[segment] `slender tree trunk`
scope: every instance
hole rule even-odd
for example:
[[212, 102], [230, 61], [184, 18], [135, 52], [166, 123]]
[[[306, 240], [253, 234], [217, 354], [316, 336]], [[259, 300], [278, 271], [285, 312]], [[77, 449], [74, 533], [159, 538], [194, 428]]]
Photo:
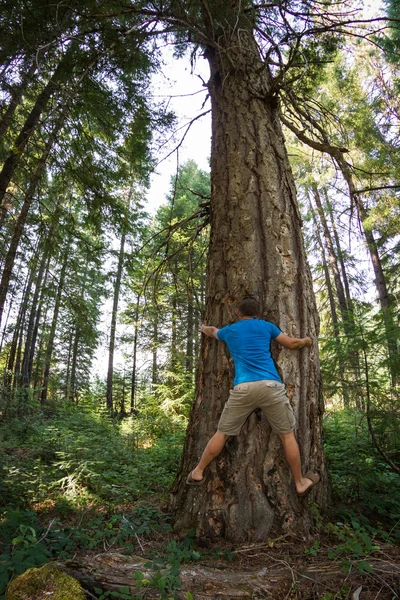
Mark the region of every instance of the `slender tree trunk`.
[[[76, 324], [73, 337], [74, 343], [73, 341], [72, 352], [69, 358], [70, 364], [70, 377], [68, 391], [68, 400], [73, 401], [77, 401], [78, 399], [76, 382], [78, 358], [78, 354], [79, 344], [81, 337], [81, 326], [79, 320], [79, 315], [76, 315]], [[85, 269], [82, 279], [82, 284], [80, 293], [82, 297], [84, 294], [88, 277], [88, 271], [89, 270]]]
[[153, 317], [153, 331], [152, 352], [152, 389], [158, 382], [158, 315], [156, 312]]
[[25, 64], [24, 73], [21, 82], [17, 87], [15, 87], [11, 95], [10, 101], [0, 120], [0, 138], [2, 138], [8, 129], [12, 121], [15, 111], [21, 100], [23, 95], [35, 72], [37, 68], [36, 59], [32, 59], [29, 67]]
[[22, 363], [21, 376], [21, 381], [22, 393], [20, 397], [20, 410], [22, 410], [24, 405], [28, 399], [31, 375], [32, 361], [32, 353], [35, 345], [37, 332], [35, 324], [38, 313], [40, 310], [39, 295], [41, 295], [42, 289], [42, 283], [46, 269], [48, 265], [48, 258], [49, 248], [47, 244], [44, 244], [44, 248], [43, 255], [41, 260], [37, 277], [35, 283], [35, 291], [33, 297], [27, 328], [27, 332]]
[[71, 328], [69, 333], [68, 350], [67, 365], [65, 381], [65, 398], [68, 402], [70, 399], [70, 382], [71, 364], [73, 336], [73, 329]]
[[8, 359], [7, 368], [8, 372], [12, 372], [14, 368], [14, 364], [17, 348], [20, 331], [23, 322], [23, 318], [26, 312], [27, 305], [33, 283], [34, 278], [35, 274], [35, 270], [33, 268], [29, 270], [22, 295], [22, 300], [20, 304], [18, 313], [16, 321]]
[[109, 355], [106, 394], [106, 406], [111, 414], [113, 410], [113, 367], [117, 319], [118, 311], [118, 306], [121, 283], [125, 252], [124, 248], [125, 246], [126, 235], [124, 231], [121, 237], [117, 271], [114, 289], [113, 307], [112, 312], [110, 334]]
[[171, 309], [172, 307], [171, 320], [171, 368], [173, 372], [177, 365], [177, 357], [178, 353], [177, 344], [177, 304], [176, 291], [174, 291], [172, 296]]
[[186, 370], [190, 377], [193, 371], [193, 354], [194, 350], [193, 325], [194, 317], [193, 312], [193, 299], [192, 294], [188, 291], [187, 317], [186, 347]]
[[135, 414], [135, 401], [137, 382], [137, 357], [138, 337], [139, 321], [140, 299], [140, 294], [137, 294], [136, 301], [134, 328], [133, 354], [132, 365], [131, 390], [130, 406], [130, 410], [131, 414]]
[[24, 229], [28, 213], [48, 156], [60, 130], [65, 120], [68, 108], [64, 107], [60, 114], [51, 134], [48, 139], [44, 150], [40, 159], [37, 164], [36, 169], [32, 177], [19, 215], [17, 219], [9, 247], [6, 255], [4, 267], [0, 284], [0, 325], [7, 295], [9, 284], [12, 274], [15, 259], [20, 239]]
[[66, 64], [69, 59], [70, 49], [59, 64], [45, 87], [39, 95], [18, 136], [14, 143], [10, 152], [4, 163], [0, 176], [0, 204], [2, 202], [10, 182], [16, 169], [19, 164], [26, 146], [35, 131], [41, 116], [46, 107], [49, 100], [57, 90], [60, 91], [63, 78], [66, 74]]
[[345, 376], [345, 366], [343, 358], [343, 351], [341, 347], [341, 343], [338, 317], [336, 309], [335, 298], [328, 265], [325, 254], [325, 250], [320, 233], [319, 226], [314, 210], [310, 200], [310, 209], [313, 220], [318, 243], [320, 249], [326, 285], [328, 293], [329, 304], [332, 317], [332, 322], [338, 359], [342, 392], [343, 402], [345, 406], [349, 406], [349, 400], [348, 385]]
[[61, 304], [61, 300], [64, 287], [65, 278], [69, 255], [69, 248], [67, 242], [67, 247], [64, 256], [56, 295], [53, 315], [45, 357], [44, 371], [42, 384], [41, 387], [41, 402], [43, 405], [47, 401], [49, 377], [50, 375], [50, 369], [53, 352], [55, 336], [57, 325], [59, 312]]
[[325, 279], [326, 286], [328, 294], [329, 304], [332, 317], [332, 322], [334, 334], [335, 338], [338, 338], [340, 334], [338, 326], [338, 319], [332, 284], [327, 261], [326, 259], [325, 250], [321, 237], [319, 227], [314, 210], [310, 201], [310, 209], [312, 216], [316, 235], [318, 243], [320, 250], [321, 256]]
[[356, 191], [351, 171], [349, 166], [341, 154], [335, 154], [335, 158], [348, 185], [351, 198], [354, 200], [373, 267], [375, 278], [375, 284], [379, 299], [385, 330], [390, 363], [389, 365], [393, 386], [397, 385], [399, 378], [399, 360], [397, 344], [398, 334], [398, 329], [394, 323], [392, 302], [388, 290], [384, 273], [381, 262], [377, 245], [372, 231], [365, 230], [364, 223], [368, 215], [360, 195]]
[[350, 291], [350, 287], [342, 249], [333, 213], [332, 207], [327, 194], [326, 189], [324, 189], [325, 199], [325, 204], [327, 208], [330, 219], [331, 229], [333, 231], [336, 249], [336, 255], [337, 255], [341, 270], [341, 274], [345, 292], [346, 298], [346, 304], [349, 309], [353, 314], [353, 304]]
[[[45, 341], [46, 333], [46, 326], [49, 306], [47, 302], [45, 309], [44, 315], [42, 320], [43, 324], [39, 338], [39, 342], [36, 354], [35, 367], [33, 378], [33, 389], [37, 391], [36, 397], [40, 403], [41, 393], [40, 381], [41, 379], [41, 372], [43, 369], [43, 358]], [[32, 373], [33, 371], [33, 364], [32, 366]]]
[[[13, 383], [12, 386], [13, 390], [21, 386], [21, 364], [22, 350], [24, 339], [25, 322], [28, 310], [30, 299], [32, 285], [37, 279], [37, 274], [38, 252], [36, 252], [31, 269], [31, 273], [27, 288], [22, 305], [21, 324], [19, 328], [19, 334], [15, 359]], [[10, 361], [11, 359], [11, 352], [10, 354]]]
[[76, 399], [76, 378], [77, 370], [78, 352], [80, 337], [80, 328], [78, 323], [75, 328], [74, 335], [73, 337], [74, 341], [72, 348], [70, 380], [68, 399], [73, 403]]
[[[239, 22], [234, 33], [213, 31], [219, 50], [209, 46], [206, 53], [211, 69], [209, 88], [212, 105], [211, 196], [211, 229], [207, 273], [205, 323], [220, 327], [234, 321], [237, 301], [247, 294], [256, 295], [260, 300], [263, 317], [276, 323], [286, 334], [302, 337], [309, 334], [314, 341], [313, 348], [299, 351], [275, 350], [274, 354], [297, 418], [297, 432], [304, 468], [318, 470], [323, 477], [310, 496], [324, 508], [327, 502], [328, 486], [322, 442], [322, 405], [317, 347], [318, 319], [309, 268], [306, 260], [294, 183], [285, 148], [275, 100], [272, 96], [268, 72], [260, 59], [253, 35]], [[206, 443], [215, 430], [232, 381], [232, 366], [223, 343], [204, 337], [195, 396], [190, 418], [181, 465], [171, 497], [170, 507], [175, 517], [175, 528], [181, 532], [193, 529], [201, 536], [223, 536], [233, 541], [267, 539], [273, 531], [291, 530], [308, 533], [312, 524], [311, 505], [297, 496], [291, 483], [291, 475], [278, 438], [257, 411], [248, 419], [239, 436], [230, 440], [221, 455], [207, 470], [207, 481], [201, 487], [187, 488], [186, 477], [199, 459]], [[227, 12], [226, 21], [236, 23], [240, 8], [234, 3], [217, 5]], [[212, 23], [218, 29], [218, 19]]]
[[30, 383], [32, 376], [33, 365], [37, 342], [39, 328], [45, 297], [47, 293], [47, 282], [49, 270], [50, 257], [48, 257], [43, 283], [41, 286], [40, 299], [39, 299], [35, 317], [31, 345], [28, 351], [28, 365], [29, 383]]
[[328, 252], [329, 260], [335, 282], [336, 292], [343, 321], [346, 324], [348, 317], [348, 309], [346, 301], [344, 289], [341, 278], [338, 263], [329, 229], [327, 223], [319, 192], [317, 186], [313, 184], [312, 189], [324, 236], [325, 244]]

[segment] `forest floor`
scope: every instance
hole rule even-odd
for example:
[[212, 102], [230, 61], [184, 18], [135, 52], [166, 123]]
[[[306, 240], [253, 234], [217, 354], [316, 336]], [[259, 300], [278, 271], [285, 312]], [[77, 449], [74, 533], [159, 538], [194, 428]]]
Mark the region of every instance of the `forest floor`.
[[[215, 543], [190, 536], [184, 539], [179, 538], [163, 526], [156, 532], [148, 521], [141, 533], [135, 535], [135, 545], [127, 552], [127, 544], [118, 544], [118, 537], [104, 543], [102, 549], [76, 552], [73, 557], [62, 564], [67, 570], [81, 581], [89, 599], [98, 597], [94, 591], [112, 592], [121, 598], [133, 598], [117, 591], [137, 588], [134, 598], [150, 600], [154, 598], [201, 600], [217, 599], [232, 600], [240, 598], [286, 600], [393, 600], [400, 598], [400, 547], [377, 536], [370, 537], [364, 529], [358, 530], [341, 523], [332, 524], [319, 517], [318, 524], [310, 538], [306, 540], [290, 532], [264, 542], [233, 545], [222, 540]], [[83, 517], [89, 524], [98, 512], [111, 519], [105, 506], [80, 516], [80, 522], [69, 522], [72, 529], [83, 524]], [[141, 506], [126, 505], [119, 507], [119, 514], [133, 515], [136, 510], [140, 518]], [[51, 515], [47, 513], [43, 521], [48, 522]]]
[[303, 539], [290, 532], [262, 543], [247, 543], [233, 546], [222, 540], [196, 539], [192, 534], [181, 540], [172, 531], [164, 506], [179, 463], [184, 429], [173, 429], [168, 422], [154, 437], [155, 421], [135, 419], [136, 431], [129, 422], [112, 422], [108, 418], [77, 409], [71, 412], [12, 421], [0, 427], [0, 600], [4, 600], [8, 582], [31, 567], [57, 561], [84, 583], [88, 600], [107, 600], [111, 596], [121, 600], [161, 598], [167, 600], [254, 599], [299, 600], [393, 600], [400, 597], [400, 478], [385, 465], [371, 447], [363, 415], [358, 422], [351, 413], [337, 412], [325, 422], [325, 446], [333, 487], [331, 514], [322, 516], [313, 504], [314, 528], [309, 539]]

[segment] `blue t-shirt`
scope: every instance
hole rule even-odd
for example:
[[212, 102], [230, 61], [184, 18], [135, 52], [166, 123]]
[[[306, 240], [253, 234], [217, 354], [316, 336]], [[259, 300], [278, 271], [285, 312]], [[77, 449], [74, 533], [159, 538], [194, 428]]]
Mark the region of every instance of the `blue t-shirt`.
[[275, 339], [281, 332], [277, 326], [270, 322], [259, 319], [244, 319], [236, 322], [219, 330], [217, 334], [218, 339], [226, 343], [234, 362], [235, 370], [235, 374], [234, 385], [247, 382], [263, 380], [274, 380], [281, 381], [271, 356], [270, 347], [271, 339]]

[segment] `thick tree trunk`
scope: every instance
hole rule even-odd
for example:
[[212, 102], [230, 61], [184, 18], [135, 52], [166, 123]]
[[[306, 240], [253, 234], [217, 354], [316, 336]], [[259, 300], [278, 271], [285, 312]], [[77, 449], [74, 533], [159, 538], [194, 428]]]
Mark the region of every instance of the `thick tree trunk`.
[[195, 488], [185, 485], [187, 475], [199, 459], [206, 443], [215, 430], [232, 382], [232, 366], [225, 346], [214, 339], [204, 338], [194, 403], [191, 412], [182, 461], [170, 502], [178, 532], [195, 528], [197, 535], [222, 536], [233, 541], [266, 539], [273, 531], [290, 529], [307, 534], [311, 525], [311, 503], [316, 500], [323, 508], [327, 503], [328, 485], [322, 442], [322, 406], [317, 345], [318, 322], [310, 272], [306, 260], [294, 184], [285, 148], [275, 100], [271, 95], [268, 74], [260, 60], [252, 33], [238, 27], [234, 34], [218, 37], [219, 51], [209, 47], [207, 54], [211, 69], [209, 89], [212, 103], [211, 202], [211, 230], [207, 274], [205, 323], [220, 327], [234, 321], [236, 302], [248, 293], [261, 299], [262, 317], [274, 322], [288, 335], [313, 337], [313, 348], [296, 351], [283, 350], [273, 352], [297, 418], [297, 432], [304, 469], [312, 468], [321, 473], [322, 479], [305, 502], [296, 495], [279, 440], [258, 410], [248, 419], [239, 436], [230, 440], [222, 454], [206, 471], [207, 479], [204, 485]]
[[124, 250], [126, 235], [124, 232], [121, 237], [117, 271], [114, 289], [114, 293], [112, 313], [110, 333], [109, 355], [107, 380], [106, 395], [106, 405], [111, 414], [113, 410], [113, 370], [114, 356], [115, 342], [118, 306], [124, 258]]

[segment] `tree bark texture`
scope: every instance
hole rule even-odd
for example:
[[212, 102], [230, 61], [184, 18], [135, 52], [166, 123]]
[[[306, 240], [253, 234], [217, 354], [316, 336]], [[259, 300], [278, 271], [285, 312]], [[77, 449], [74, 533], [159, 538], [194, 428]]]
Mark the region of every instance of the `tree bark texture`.
[[233, 369], [225, 345], [212, 338], [203, 338], [198, 379], [180, 468], [170, 500], [170, 508], [175, 514], [175, 528], [179, 531], [195, 529], [198, 536], [223, 537], [233, 541], [266, 539], [272, 532], [293, 529], [307, 533], [311, 524], [311, 502], [316, 501], [323, 507], [327, 503], [328, 485], [321, 436], [323, 407], [320, 392], [320, 379], [317, 346], [318, 320], [310, 273], [305, 254], [295, 190], [275, 101], [271, 98], [268, 72], [262, 65], [252, 33], [239, 29], [233, 35], [219, 38], [219, 50], [211, 46], [207, 51], [211, 72], [209, 87], [212, 105], [211, 198], [211, 226], [204, 323], [221, 327], [235, 320], [237, 302], [245, 295], [255, 295], [261, 300], [261, 317], [276, 323], [286, 334], [297, 337], [312, 336], [313, 348], [296, 351], [275, 348], [274, 355], [297, 419], [297, 430], [304, 470], [311, 468], [321, 473], [322, 479], [306, 499], [297, 497], [278, 436], [272, 433], [269, 425], [258, 410], [250, 416], [238, 436], [229, 440], [223, 452], [206, 470], [207, 480], [202, 486], [193, 488], [185, 484], [186, 477], [197, 463], [208, 440], [214, 433], [231, 385]]

